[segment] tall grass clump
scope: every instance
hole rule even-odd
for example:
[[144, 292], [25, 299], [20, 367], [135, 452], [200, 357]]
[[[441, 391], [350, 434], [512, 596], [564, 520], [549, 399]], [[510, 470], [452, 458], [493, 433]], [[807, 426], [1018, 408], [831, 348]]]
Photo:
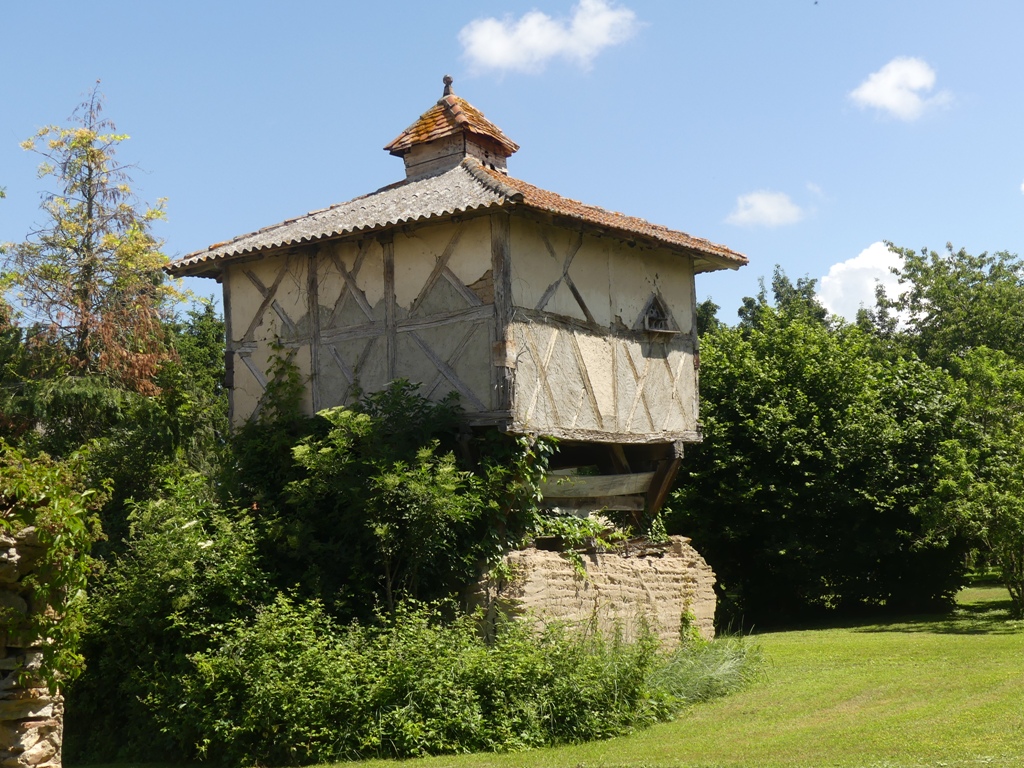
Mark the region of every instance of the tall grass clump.
[[760, 646], [746, 638], [733, 636], [721, 638], [711, 642], [686, 643], [665, 656], [651, 675], [649, 681], [650, 686], [669, 698], [676, 707], [708, 701], [743, 689], [762, 678], [764, 666], [763, 654]]
[[[474, 616], [451, 617], [448, 606], [404, 603], [374, 626], [336, 623], [317, 602], [298, 602], [281, 595], [252, 620], [226, 625], [213, 649], [190, 656], [195, 668], [149, 700], [167, 733], [177, 735], [196, 756], [228, 764], [296, 764], [371, 757], [409, 757], [433, 754], [515, 750], [610, 737], [669, 718], [689, 702], [725, 693], [748, 681], [755, 656], [742, 643], [697, 644], [665, 656], [649, 630], [630, 642], [592, 630], [581, 632], [559, 624], [541, 629], [519, 622], [503, 623], [492, 642], [483, 641]], [[683, 660], [691, 654], [702, 660], [687, 666]]]

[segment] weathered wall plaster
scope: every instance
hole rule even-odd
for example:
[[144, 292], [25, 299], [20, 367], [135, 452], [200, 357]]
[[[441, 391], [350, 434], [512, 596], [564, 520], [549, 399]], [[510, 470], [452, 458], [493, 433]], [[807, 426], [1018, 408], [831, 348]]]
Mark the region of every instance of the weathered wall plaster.
[[704, 638], [713, 639], [715, 606], [714, 573], [685, 537], [673, 536], [668, 548], [641, 556], [615, 552], [583, 556], [587, 577], [581, 577], [570, 560], [560, 553], [532, 548], [511, 553], [505, 557], [513, 576], [502, 583], [485, 579], [474, 599], [488, 610], [519, 616], [532, 616], [542, 624], [554, 620], [583, 625], [595, 620], [603, 631], [614, 631], [619, 626], [628, 638], [640, 615], [647, 618], [667, 648], [679, 644], [682, 617], [687, 611], [693, 615], [694, 623]]

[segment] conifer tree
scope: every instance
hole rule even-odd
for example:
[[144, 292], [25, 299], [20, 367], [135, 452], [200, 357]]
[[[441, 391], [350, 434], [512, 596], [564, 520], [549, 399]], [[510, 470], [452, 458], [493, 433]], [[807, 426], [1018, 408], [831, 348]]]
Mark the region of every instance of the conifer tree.
[[43, 157], [38, 174], [53, 181], [56, 189], [47, 192], [41, 205], [46, 220], [23, 243], [7, 243], [2, 286], [13, 293], [33, 333], [28, 336], [54, 348], [67, 372], [78, 376], [103, 375], [116, 384], [145, 394], [155, 391], [153, 378], [166, 353], [161, 323], [175, 293], [160, 270], [166, 262], [160, 242], [151, 232], [153, 222], [165, 217], [163, 199], [153, 207], [141, 204], [131, 190], [130, 167], [116, 159], [116, 148], [129, 137], [117, 132], [112, 122], [102, 117], [103, 98], [96, 85], [72, 115], [68, 126], [47, 125], [21, 145]]

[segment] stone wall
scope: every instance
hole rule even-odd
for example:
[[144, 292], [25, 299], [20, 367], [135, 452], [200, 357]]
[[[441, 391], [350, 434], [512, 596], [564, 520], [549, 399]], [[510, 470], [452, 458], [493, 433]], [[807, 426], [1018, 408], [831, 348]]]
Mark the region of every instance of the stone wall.
[[487, 580], [480, 585], [476, 600], [491, 613], [532, 616], [542, 623], [553, 620], [584, 624], [595, 619], [602, 630], [612, 630], [618, 625], [629, 637], [640, 615], [650, 621], [667, 648], [679, 643], [682, 617], [686, 613], [692, 614], [694, 624], [705, 639], [713, 639], [716, 599], [714, 591], [715, 574], [685, 537], [673, 536], [666, 545], [627, 546], [615, 551], [582, 555], [585, 576], [579, 573], [578, 566], [562, 553], [532, 548], [511, 553], [505, 558], [512, 576], [502, 581]]
[[[16, 629], [17, 617], [35, 609], [46, 609], [32, 605], [30, 591], [25, 585], [25, 579], [43, 553], [33, 528], [27, 528], [14, 535], [0, 534], [0, 768], [58, 768], [61, 763], [61, 746], [63, 726], [63, 701], [60, 695], [51, 695], [43, 682], [32, 674], [41, 664], [42, 654], [38, 647], [33, 647], [34, 640], [19, 637]], [[20, 681], [18, 673], [25, 673]]]

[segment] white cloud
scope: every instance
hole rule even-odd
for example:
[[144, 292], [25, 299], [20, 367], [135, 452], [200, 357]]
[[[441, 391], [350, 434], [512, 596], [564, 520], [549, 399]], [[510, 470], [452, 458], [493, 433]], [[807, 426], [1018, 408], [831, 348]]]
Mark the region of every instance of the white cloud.
[[855, 320], [858, 309], [862, 306], [869, 308], [875, 305], [875, 285], [880, 282], [891, 298], [901, 293], [897, 277], [889, 269], [902, 267], [902, 258], [882, 242], [875, 242], [855, 257], [831, 266], [827, 275], [819, 280], [818, 298], [830, 313], [840, 315], [851, 321]]
[[935, 87], [936, 73], [923, 59], [907, 57], [897, 57], [875, 72], [849, 94], [850, 98], [861, 107], [872, 107], [888, 113], [902, 120], [911, 121], [920, 117], [926, 109], [946, 105], [952, 100], [949, 91], [941, 91], [930, 96], [926, 95]]
[[1021, 192], [1024, 193], [1024, 182], [1022, 182], [1021, 187]]
[[727, 223], [743, 226], [761, 226], [774, 227], [796, 223], [804, 217], [804, 211], [789, 198], [785, 193], [763, 190], [738, 196], [736, 207], [726, 219]]
[[511, 17], [477, 19], [464, 26], [457, 36], [464, 49], [464, 56], [473, 68], [529, 72], [540, 72], [552, 58], [562, 57], [584, 68], [589, 68], [595, 56], [607, 47], [621, 43], [632, 37], [639, 27], [635, 13], [626, 7], [615, 6], [604, 0], [582, 0], [573, 8], [571, 19], [556, 19], [538, 10], [530, 11], [517, 20]]

